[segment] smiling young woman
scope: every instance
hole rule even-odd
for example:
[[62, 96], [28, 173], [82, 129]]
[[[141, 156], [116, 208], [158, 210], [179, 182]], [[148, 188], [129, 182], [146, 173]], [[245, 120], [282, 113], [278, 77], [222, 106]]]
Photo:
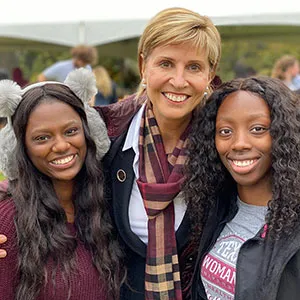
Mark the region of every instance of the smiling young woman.
[[300, 140], [300, 112], [299, 99], [280, 80], [263, 77], [254, 77], [243, 79], [236, 79], [224, 84], [211, 95], [203, 109], [196, 117], [189, 146], [189, 160], [187, 166], [187, 183], [185, 188], [191, 209], [195, 239], [199, 244], [199, 252], [193, 279], [192, 299], [222, 299], [251, 300], [255, 299], [274, 300], [298, 299], [300, 291], [299, 283], [300, 277], [300, 162], [299, 158]]
[[[120, 264], [120, 250], [114, 235], [107, 204], [104, 198], [103, 189], [104, 180], [100, 160], [108, 150], [110, 144], [104, 124], [97, 113], [86, 104], [95, 90], [95, 81], [91, 72], [84, 70], [78, 70], [69, 75], [68, 85], [52, 82], [47, 82], [30, 85], [23, 92], [15, 83], [8, 81], [0, 83], [2, 99], [8, 101], [1, 106], [0, 113], [8, 114], [9, 123], [1, 130], [0, 155], [0, 164], [9, 179], [8, 183], [0, 185], [0, 231], [7, 235], [5, 246], [8, 255], [0, 262], [0, 299], [36, 299], [74, 300], [81, 299], [111, 299], [118, 298], [122, 275]], [[92, 131], [92, 126], [98, 126], [99, 132]]]

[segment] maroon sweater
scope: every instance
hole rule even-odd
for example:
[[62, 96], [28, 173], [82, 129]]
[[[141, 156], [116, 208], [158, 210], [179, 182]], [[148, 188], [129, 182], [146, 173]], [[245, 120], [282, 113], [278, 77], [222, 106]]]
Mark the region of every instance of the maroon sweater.
[[[18, 249], [16, 245], [16, 231], [14, 223], [15, 207], [12, 200], [4, 200], [0, 202], [0, 233], [6, 234], [8, 241], [5, 243], [3, 248], [7, 250], [8, 254], [5, 259], [0, 259], [0, 295], [1, 300], [13, 300], [15, 295], [14, 291], [18, 281], [17, 261], [18, 257]], [[107, 299], [104, 286], [99, 279], [99, 274], [92, 263], [92, 258], [90, 252], [86, 250], [83, 244], [78, 240], [78, 246], [75, 253], [77, 265], [76, 266], [76, 272], [70, 273], [71, 300], [98, 300]], [[68, 287], [62, 277], [62, 273], [58, 270], [57, 270], [55, 282], [56, 287], [53, 286], [52, 280], [49, 280], [43, 288], [39, 296], [36, 300], [64, 300], [68, 299]], [[68, 226], [72, 234], [76, 233], [75, 227], [68, 222]], [[52, 266], [50, 262], [47, 265], [48, 275], [52, 270]]]

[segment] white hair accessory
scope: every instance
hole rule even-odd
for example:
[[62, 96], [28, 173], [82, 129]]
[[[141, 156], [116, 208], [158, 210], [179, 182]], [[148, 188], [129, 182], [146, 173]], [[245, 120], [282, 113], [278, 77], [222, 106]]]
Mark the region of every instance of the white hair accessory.
[[17, 107], [22, 100], [22, 95], [30, 89], [48, 84], [59, 84], [64, 85], [70, 88], [83, 103], [91, 136], [97, 146], [96, 159], [100, 161], [110, 148], [110, 140], [107, 134], [107, 130], [104, 122], [97, 111], [88, 105], [88, 101], [97, 93], [96, 82], [95, 78], [92, 72], [84, 68], [80, 68], [70, 72], [64, 83], [62, 83], [51, 81], [40, 82], [28, 86], [22, 90], [19, 85], [10, 80], [4, 80], [0, 81], [0, 117], [8, 117], [8, 122], [6, 126], [0, 130], [0, 170], [8, 179], [12, 180], [17, 178], [17, 174], [16, 155], [15, 157], [17, 143], [15, 134], [12, 126], [11, 117], [14, 114]]
[[22, 98], [22, 91], [20, 86], [16, 83], [10, 80], [0, 80], [0, 92], [1, 90], [0, 97], [0, 117], [11, 117], [14, 113], [16, 109]]

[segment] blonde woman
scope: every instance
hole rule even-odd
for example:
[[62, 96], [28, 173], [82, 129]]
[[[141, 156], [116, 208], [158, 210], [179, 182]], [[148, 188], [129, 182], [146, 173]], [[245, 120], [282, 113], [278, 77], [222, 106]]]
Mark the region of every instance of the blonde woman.
[[285, 55], [278, 59], [275, 63], [272, 72], [271, 76], [272, 78], [276, 78], [282, 80], [291, 90], [295, 90], [298, 88], [297, 87], [293, 81], [299, 73], [299, 63], [296, 57], [289, 55]]
[[98, 91], [94, 99], [94, 101], [93, 105], [98, 106], [111, 104], [117, 102], [116, 85], [114, 81], [111, 78], [108, 72], [104, 67], [99, 65], [93, 69], [93, 72], [96, 78], [96, 84]]

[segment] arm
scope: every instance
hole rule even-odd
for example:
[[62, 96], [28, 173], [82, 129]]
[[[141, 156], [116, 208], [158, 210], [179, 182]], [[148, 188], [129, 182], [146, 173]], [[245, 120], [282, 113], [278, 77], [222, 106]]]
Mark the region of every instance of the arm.
[[44, 70], [38, 75], [37, 79], [40, 83], [42, 81], [53, 80], [57, 80], [57, 77], [58, 75], [61, 71], [60, 62], [57, 62], [55, 63]]
[[42, 73], [40, 73], [37, 78], [37, 79], [39, 82], [46, 81], [47, 80], [46, 76]]

